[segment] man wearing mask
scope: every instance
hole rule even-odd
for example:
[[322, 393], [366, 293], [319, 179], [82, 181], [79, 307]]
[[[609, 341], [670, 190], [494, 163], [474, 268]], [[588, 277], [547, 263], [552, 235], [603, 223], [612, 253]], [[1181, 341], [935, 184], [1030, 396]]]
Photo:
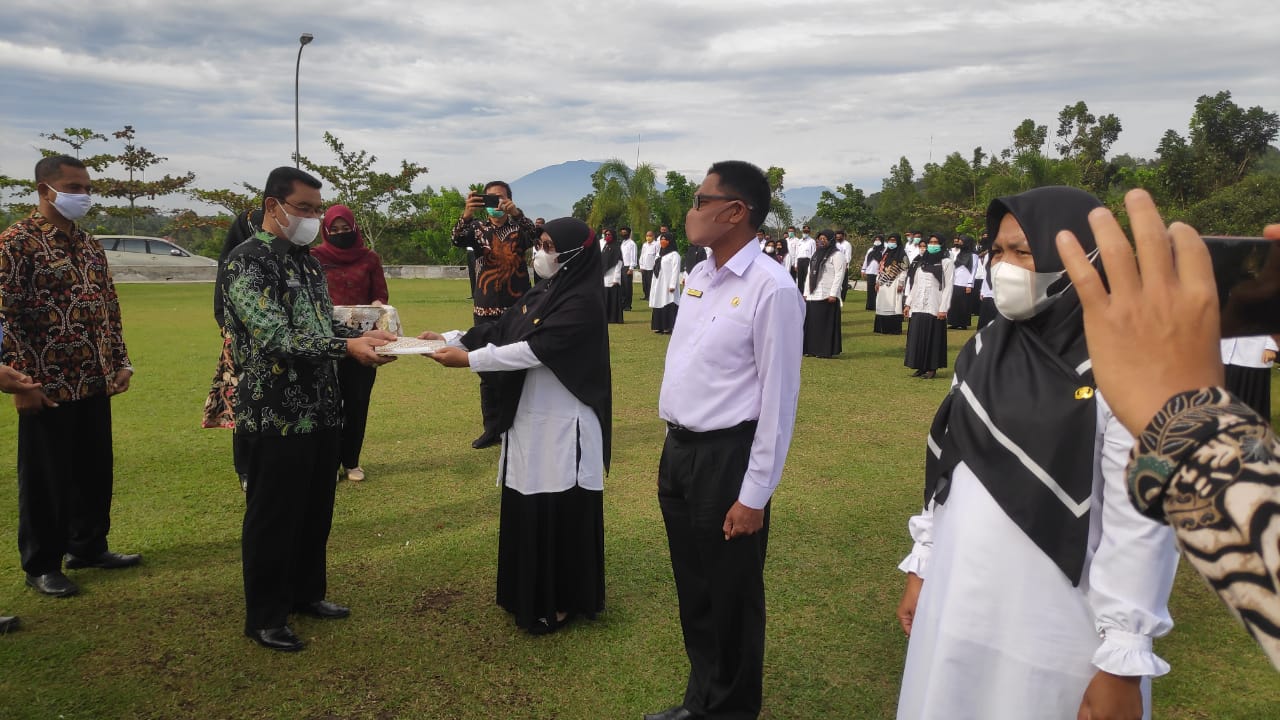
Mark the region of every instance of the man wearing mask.
[[[503, 181], [491, 181], [485, 185], [482, 193], [469, 193], [462, 215], [453, 229], [452, 241], [455, 246], [475, 248], [476, 287], [473, 296], [473, 324], [496, 322], [507, 309], [515, 304], [531, 287], [528, 266], [525, 261], [525, 254], [538, 243], [540, 232], [512, 201], [510, 185]], [[480, 382], [480, 397], [484, 431], [471, 445], [478, 450], [499, 444], [500, 435], [496, 428], [499, 423], [495, 392], [489, 381], [483, 378]], [[497, 195], [498, 207], [486, 207], [485, 195]]]
[[333, 515], [341, 420], [341, 403], [335, 361], [349, 356], [364, 365], [381, 365], [395, 358], [376, 354], [374, 348], [396, 338], [386, 331], [372, 330], [362, 336], [335, 321], [324, 270], [307, 248], [319, 232], [323, 210], [318, 179], [291, 166], [273, 169], [265, 183], [261, 231], [237, 247], [228, 258], [222, 280], [225, 331], [229, 334], [240, 387], [255, 390], [234, 394], [235, 442], [249, 474], [242, 534], [242, 561], [246, 607], [245, 634], [264, 647], [280, 651], [300, 651], [304, 644], [287, 625], [290, 612], [326, 619], [346, 618], [350, 610], [326, 599], [326, 548]]
[[658, 255], [659, 247], [655, 240], [655, 235], [653, 231], [646, 231], [644, 242], [639, 251], [638, 265], [641, 273], [642, 289], [642, 299], [648, 302], [653, 274]]
[[796, 247], [799, 240], [796, 226], [788, 226], [786, 236], [783, 243], [785, 260], [784, 265], [790, 272], [794, 279], [796, 275], [794, 264], [796, 256]]
[[634, 275], [637, 265], [637, 248], [632, 236], [631, 228], [625, 226], [619, 229], [620, 246], [623, 262], [623, 274], [621, 283], [623, 290], [623, 310], [632, 311], [632, 303]]
[[810, 260], [817, 249], [817, 244], [810, 234], [810, 227], [806, 226], [802, 229], [803, 235], [795, 242], [794, 265], [794, 275], [796, 279], [798, 289], [803, 291], [804, 279], [807, 275]]
[[92, 206], [90, 177], [84, 163], [70, 156], [52, 156], [37, 162], [34, 175], [39, 202], [35, 211], [0, 234], [0, 322], [5, 330], [0, 361], [36, 383], [13, 394], [18, 416], [18, 542], [27, 585], [46, 595], [64, 597], [76, 594], [79, 587], [62, 573], [64, 558], [67, 569], [88, 568], [117, 569], [139, 564], [141, 555], [115, 553], [108, 549], [113, 479], [111, 396], [128, 391], [133, 372], [123, 339], [119, 303], [100, 243], [75, 224]]

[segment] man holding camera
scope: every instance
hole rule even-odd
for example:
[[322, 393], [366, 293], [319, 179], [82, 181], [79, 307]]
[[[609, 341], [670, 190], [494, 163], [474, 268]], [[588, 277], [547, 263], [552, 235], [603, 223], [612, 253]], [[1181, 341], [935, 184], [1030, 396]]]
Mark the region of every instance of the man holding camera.
[[[506, 310], [514, 305], [531, 287], [528, 267], [525, 260], [526, 252], [537, 244], [541, 233], [512, 201], [510, 185], [502, 181], [491, 181], [485, 185], [482, 193], [473, 192], [468, 195], [464, 211], [453, 231], [452, 242], [456, 247], [474, 247], [476, 256], [474, 265], [476, 280], [473, 296], [473, 325], [497, 321]], [[491, 385], [482, 375], [480, 383], [481, 409], [484, 420], [484, 433], [472, 443], [473, 448], [480, 449], [496, 445], [500, 434], [496, 429], [496, 403]]]

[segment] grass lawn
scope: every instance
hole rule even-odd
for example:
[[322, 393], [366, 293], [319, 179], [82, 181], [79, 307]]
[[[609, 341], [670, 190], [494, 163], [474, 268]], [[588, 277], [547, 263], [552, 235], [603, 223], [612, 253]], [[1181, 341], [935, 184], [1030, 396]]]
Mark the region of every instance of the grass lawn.
[[[197, 427], [220, 344], [210, 310], [211, 285], [120, 285], [127, 342], [137, 371], [132, 391], [114, 401], [116, 469], [112, 548], [146, 555], [142, 568], [111, 572], [86, 569], [69, 573], [83, 591], [73, 599], [47, 599], [24, 587], [16, 546], [15, 413], [0, 408], [0, 539], [0, 613], [22, 615], [24, 629], [0, 639], [0, 718], [558, 718], [637, 718], [678, 702], [687, 670], [655, 486], [656, 464], [664, 432], [655, 409], [667, 338], [648, 332], [648, 311], [638, 299], [624, 326], [611, 326], [615, 416], [613, 470], [606, 482], [607, 612], [542, 639], [522, 634], [493, 602], [499, 493], [494, 484], [497, 450], [471, 450], [479, 426], [476, 378], [418, 358], [403, 358], [379, 371], [363, 464], [370, 480], [339, 485], [329, 553], [330, 598], [353, 607], [352, 618], [338, 623], [299, 618], [293, 626], [310, 644], [302, 654], [270, 653], [243, 637], [239, 538], [243, 499], [230, 464], [230, 432]], [[892, 718], [906, 642], [893, 615], [904, 580], [895, 566], [910, 548], [905, 521], [920, 506], [925, 432], [951, 375], [932, 381], [912, 379], [901, 363], [903, 339], [875, 336], [860, 293], [851, 293], [845, 312], [845, 353], [838, 360], [805, 359], [797, 432], [775, 502], [767, 572], [769, 615], [764, 718]], [[1177, 628], [1156, 647], [1175, 669], [1155, 683], [1156, 717], [1181, 719], [1280, 717], [1280, 680], [1244, 632], [1192, 571], [1182, 568], [1171, 604]], [[391, 281], [391, 297], [409, 331], [462, 328], [471, 322], [465, 281]], [[952, 357], [970, 334], [951, 331]]]

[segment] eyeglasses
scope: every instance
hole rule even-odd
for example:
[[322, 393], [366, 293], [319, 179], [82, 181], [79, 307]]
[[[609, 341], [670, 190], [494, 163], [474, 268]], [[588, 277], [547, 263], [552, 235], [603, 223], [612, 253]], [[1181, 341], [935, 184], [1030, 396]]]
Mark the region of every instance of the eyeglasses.
[[741, 202], [750, 210], [754, 210], [754, 207], [741, 198], [733, 196], [695, 194], [693, 197], [693, 210], [699, 210], [707, 201], [720, 200]]
[[280, 202], [290, 206], [300, 211], [303, 217], [317, 217], [323, 215], [324, 211], [324, 207], [314, 207], [307, 205], [298, 205], [287, 200], [281, 199]]

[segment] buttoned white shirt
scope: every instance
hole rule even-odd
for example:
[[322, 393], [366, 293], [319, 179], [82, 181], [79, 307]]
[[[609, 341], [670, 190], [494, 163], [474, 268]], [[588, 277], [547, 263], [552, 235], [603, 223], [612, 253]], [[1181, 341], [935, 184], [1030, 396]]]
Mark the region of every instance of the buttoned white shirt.
[[645, 242], [641, 247], [639, 255], [639, 267], [643, 270], [653, 270], [658, 256], [659, 244], [655, 241], [650, 242]]
[[806, 259], [812, 257], [816, 250], [816, 241], [808, 235], [806, 235], [797, 241], [795, 252], [797, 259]]
[[637, 252], [636, 243], [629, 237], [621, 241], [621, 251], [624, 267], [629, 270], [635, 268], [637, 264]]
[[762, 253], [756, 243], [750, 241], [719, 269], [712, 258], [701, 263], [689, 274], [668, 349], [659, 401], [659, 416], [664, 420], [698, 432], [730, 428], [749, 420], [757, 421], [748, 467], [737, 499], [745, 506], [759, 510], [768, 503], [781, 475], [793, 431], [798, 400], [805, 306], [794, 280], [782, 266]]

